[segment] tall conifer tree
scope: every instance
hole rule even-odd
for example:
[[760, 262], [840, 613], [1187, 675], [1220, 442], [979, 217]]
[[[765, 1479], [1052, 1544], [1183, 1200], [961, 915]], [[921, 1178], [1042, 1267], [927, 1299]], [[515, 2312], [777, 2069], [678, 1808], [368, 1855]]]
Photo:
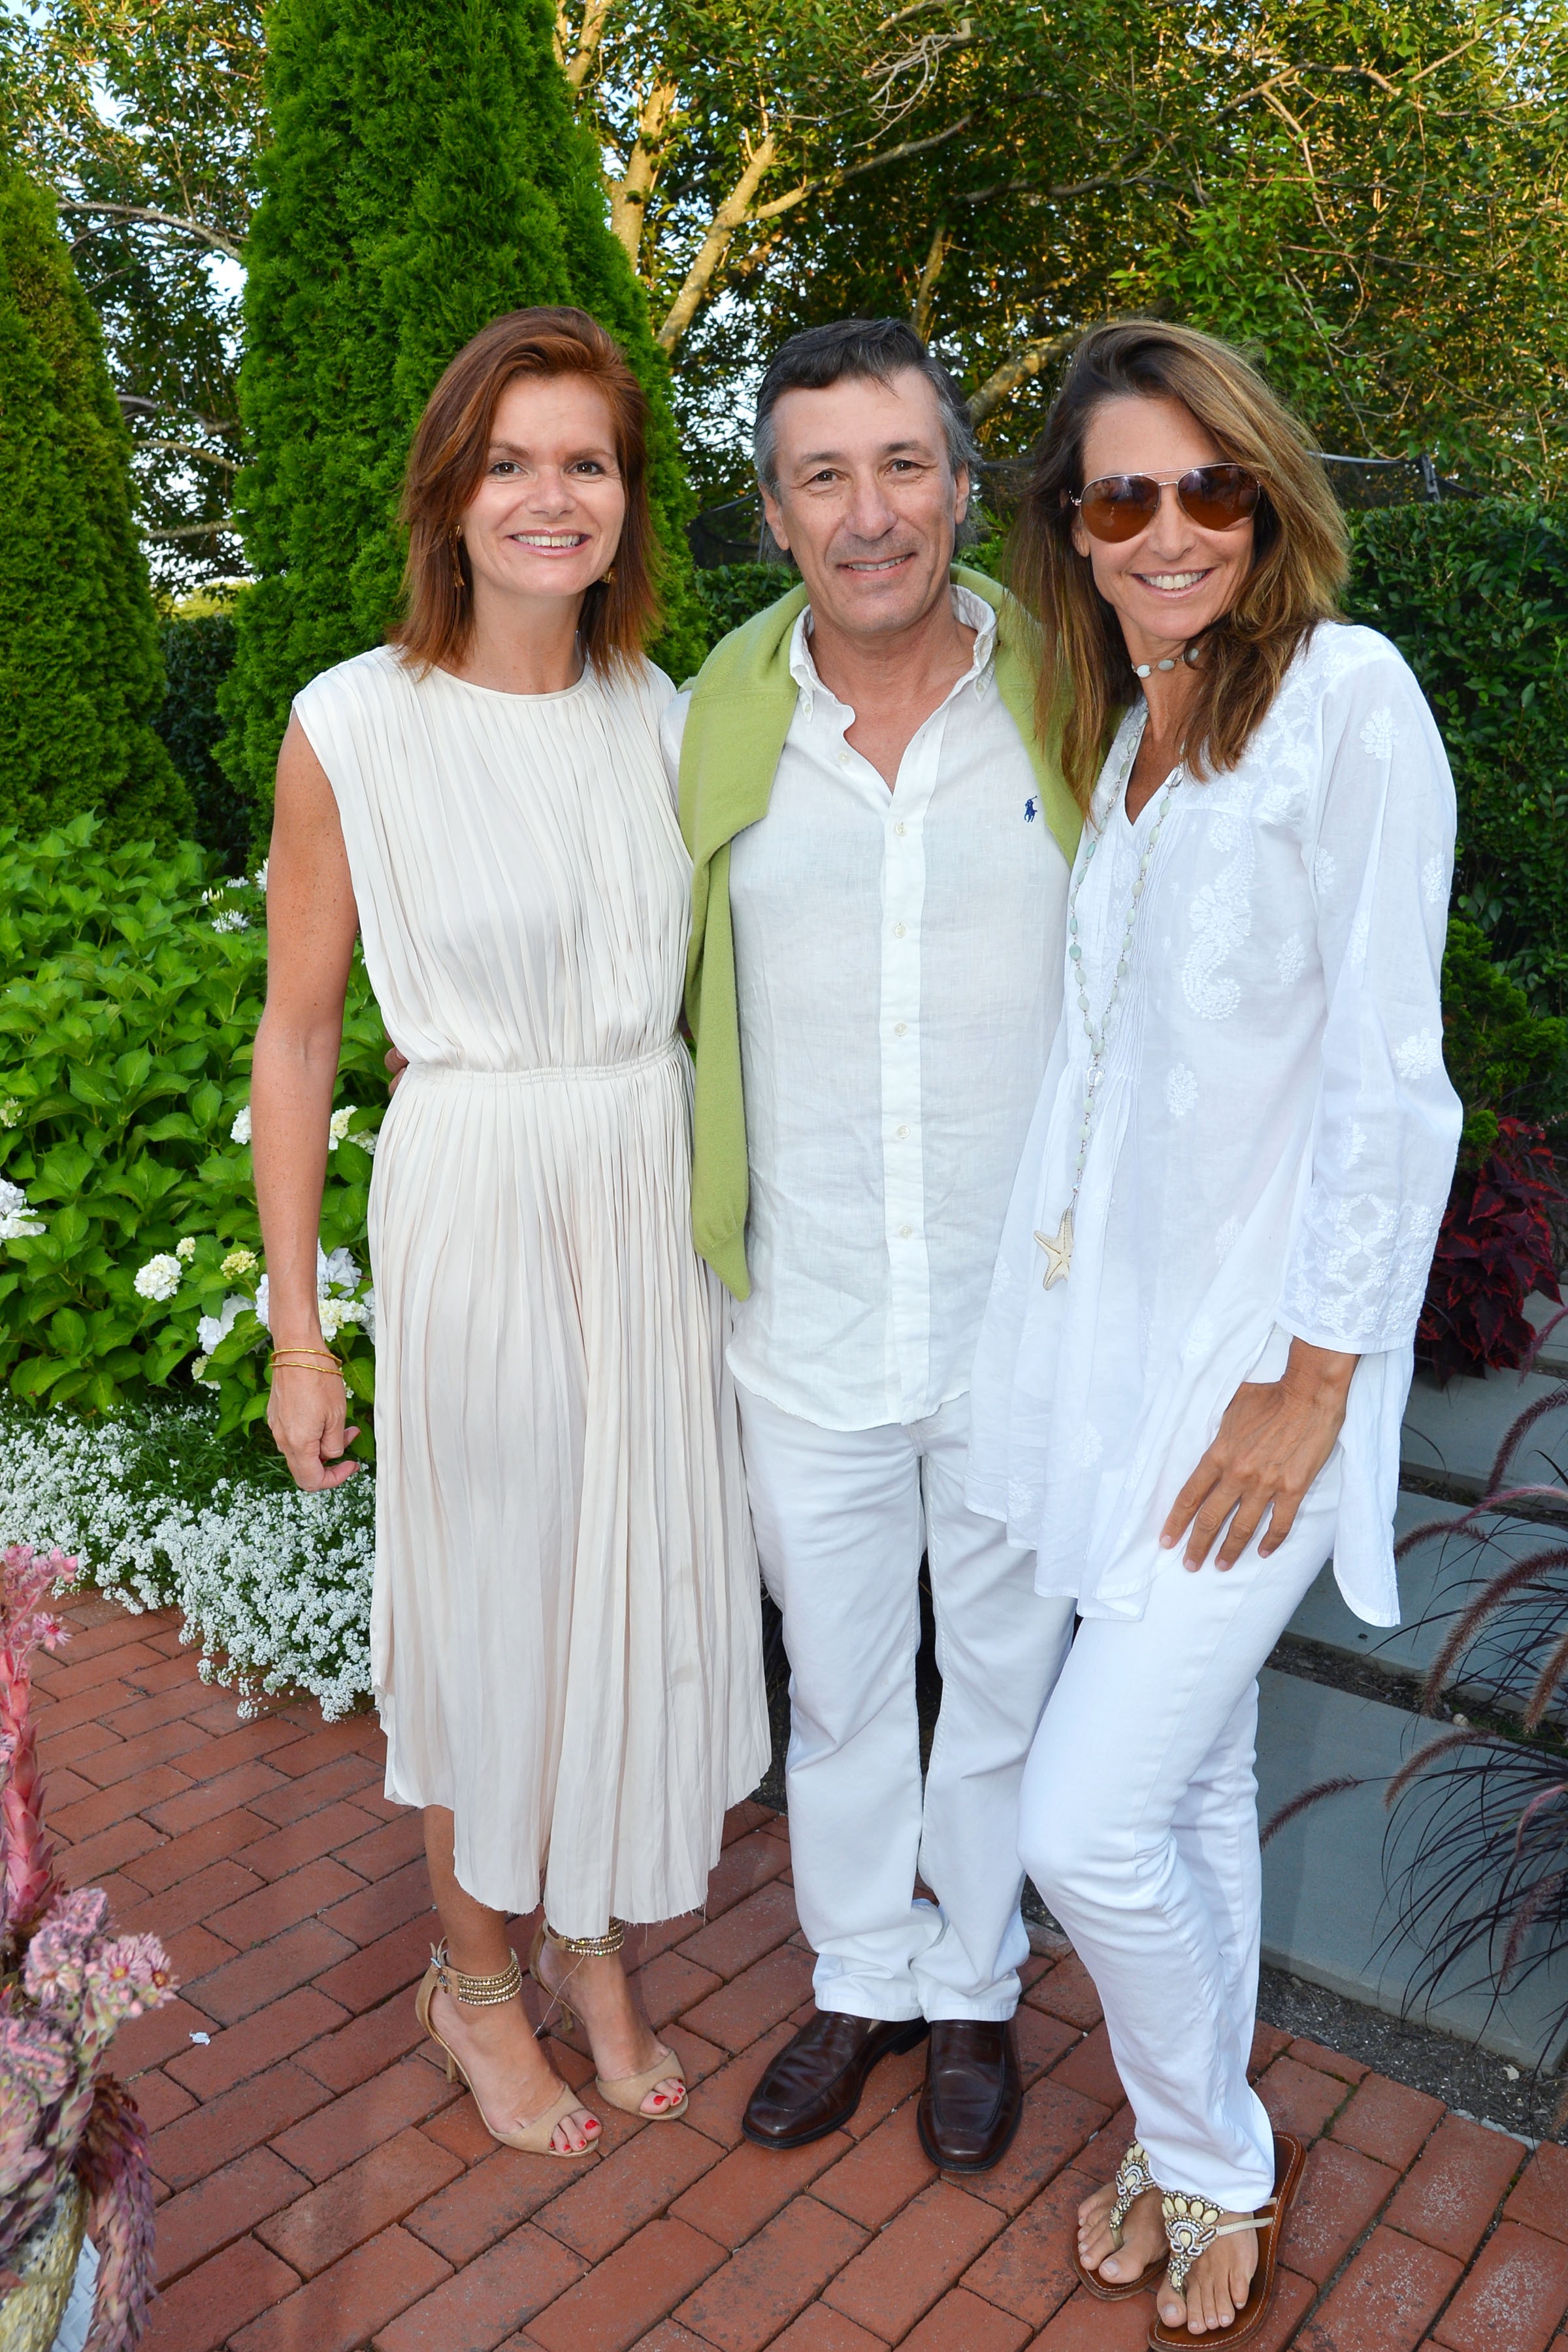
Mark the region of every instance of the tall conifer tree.
[[104, 817], [110, 839], [170, 838], [191, 821], [190, 799], [150, 722], [164, 691], [156, 620], [132, 511], [128, 440], [110, 382], [97, 320], [56, 226], [53, 199], [15, 169], [0, 166], [0, 823], [36, 835], [90, 807]]
[[257, 584], [241, 602], [237, 664], [224, 696], [230, 729], [221, 756], [265, 808], [291, 696], [314, 674], [381, 641], [396, 610], [404, 547], [395, 517], [405, 452], [420, 412], [445, 364], [471, 335], [499, 313], [534, 303], [577, 302], [616, 334], [652, 399], [652, 498], [667, 551], [667, 635], [655, 652], [679, 677], [694, 666], [704, 642], [683, 530], [690, 506], [642, 294], [605, 219], [596, 153], [574, 115], [553, 49], [550, 0], [275, 0], [268, 15], [268, 90], [276, 138], [265, 163], [265, 194], [247, 248], [248, 341], [240, 389], [251, 454], [237, 496]]

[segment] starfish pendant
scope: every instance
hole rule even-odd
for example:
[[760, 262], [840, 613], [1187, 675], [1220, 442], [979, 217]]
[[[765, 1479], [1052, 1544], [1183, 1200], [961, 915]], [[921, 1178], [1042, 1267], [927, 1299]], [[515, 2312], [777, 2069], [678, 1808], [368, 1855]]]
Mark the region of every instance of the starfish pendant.
[[1054, 1237], [1037, 1231], [1033, 1238], [1047, 1254], [1047, 1268], [1043, 1279], [1043, 1286], [1047, 1289], [1056, 1282], [1068, 1278], [1070, 1267], [1073, 1242], [1072, 1213], [1070, 1208], [1064, 1213], [1059, 1228]]

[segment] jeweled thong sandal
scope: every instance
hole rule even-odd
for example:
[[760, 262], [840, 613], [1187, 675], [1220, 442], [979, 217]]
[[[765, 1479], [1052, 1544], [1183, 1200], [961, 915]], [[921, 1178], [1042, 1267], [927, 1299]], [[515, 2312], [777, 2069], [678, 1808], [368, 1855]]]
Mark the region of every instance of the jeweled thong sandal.
[[[1115, 2200], [1106, 2218], [1112, 2238], [1112, 2251], [1120, 2252], [1123, 2243], [1122, 2225], [1134, 2201], [1142, 2194], [1159, 2189], [1141, 2143], [1134, 2141], [1128, 2147], [1114, 2175]], [[1095, 2298], [1111, 2303], [1128, 2299], [1156, 2285], [1166, 2271], [1168, 2256], [1159, 2252], [1135, 2279], [1116, 2282], [1104, 2278], [1098, 2270], [1085, 2263], [1078, 2252], [1076, 2233], [1070, 2253], [1073, 2266], [1081, 2283]]]
[[1251, 2228], [1259, 2233], [1259, 2263], [1246, 2300], [1228, 2326], [1192, 2333], [1184, 2321], [1171, 2328], [1157, 2315], [1148, 2338], [1151, 2347], [1212, 2347], [1239, 2346], [1256, 2334], [1265, 2319], [1272, 2292], [1284, 2221], [1304, 2169], [1304, 2148], [1293, 2136], [1276, 2132], [1274, 2137], [1275, 2188], [1273, 2195], [1252, 2218], [1224, 2222], [1220, 2210], [1203, 2198], [1187, 2192], [1166, 2192], [1163, 2206], [1170, 2257], [1167, 2268], [1172, 2286], [1181, 2294], [1194, 2262], [1220, 2238]]

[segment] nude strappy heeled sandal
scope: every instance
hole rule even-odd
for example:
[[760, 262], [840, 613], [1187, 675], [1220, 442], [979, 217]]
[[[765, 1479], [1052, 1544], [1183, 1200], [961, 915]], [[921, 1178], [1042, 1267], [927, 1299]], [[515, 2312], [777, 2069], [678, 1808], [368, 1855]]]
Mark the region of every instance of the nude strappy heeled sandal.
[[[648, 2122], [676, 2119], [686, 2112], [689, 2099], [677, 2055], [657, 2042], [655, 2063], [638, 2074], [607, 2080], [597, 2074], [595, 2084], [595, 2095], [618, 2110]], [[577, 1958], [611, 1956], [619, 1952], [625, 1941], [626, 1922], [612, 1917], [608, 1933], [603, 1937], [576, 1938], [563, 1937], [542, 1921], [535, 1933], [530, 1955], [529, 1970], [551, 2006], [558, 2010], [567, 2031], [584, 2022], [559, 1991], [548, 1985], [540, 1965], [545, 1941]], [[646, 2112], [641, 2103], [663, 2081], [673, 2079], [682, 2080], [680, 2096], [655, 2113]]]
[[418, 1990], [416, 2001], [416, 2017], [422, 2028], [445, 2053], [447, 2081], [460, 2081], [472, 2095], [484, 2127], [499, 2144], [520, 2151], [563, 2158], [575, 2158], [595, 2153], [599, 2137], [598, 2118], [591, 2117], [596, 2127], [582, 2149], [552, 2146], [554, 2131], [575, 2111], [592, 2115], [570, 2086], [563, 2085], [558, 2096], [544, 2112], [519, 2129], [500, 2129], [487, 2115], [462, 2064], [431, 2022], [430, 2005], [437, 1989], [470, 2006], [494, 2006], [521, 1993], [521, 1974], [514, 1953], [509, 1969], [489, 1977], [468, 1977], [450, 1965], [445, 1939], [432, 1950], [431, 1962]]

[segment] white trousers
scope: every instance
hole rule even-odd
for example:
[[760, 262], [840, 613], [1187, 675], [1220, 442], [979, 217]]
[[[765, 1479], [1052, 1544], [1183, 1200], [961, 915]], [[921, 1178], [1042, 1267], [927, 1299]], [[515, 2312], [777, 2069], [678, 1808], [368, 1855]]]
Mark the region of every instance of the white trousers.
[[1337, 1454], [1312, 1487], [1286, 1543], [1265, 1561], [1253, 1542], [1232, 1570], [1185, 1570], [1180, 1549], [1162, 1554], [1142, 1619], [1082, 1623], [1048, 1704], [1024, 1776], [1019, 1843], [1024, 1864], [1095, 1979], [1114, 2057], [1156, 2179], [1166, 2189], [1195, 2191], [1233, 2213], [1255, 2210], [1272, 2192], [1274, 2171], [1270, 2119], [1246, 2076], [1255, 2023], [1262, 1883], [1254, 1779], [1258, 1671], [1332, 1549], [1339, 1482]]
[[[879, 2020], [1008, 2018], [1018, 2001], [1017, 1968], [1029, 1948], [1021, 1916], [1016, 1813], [1024, 1762], [1072, 1632], [1072, 1603], [1035, 1594], [1033, 1555], [1008, 1543], [1002, 1527], [970, 1511], [963, 1498], [969, 1429], [966, 1396], [918, 1423], [834, 1432], [793, 1415], [738, 1385], [746, 1472], [763, 1577], [782, 1613], [791, 1675], [792, 1727], [786, 1769], [794, 1883], [800, 1922], [818, 1956], [814, 1981], [817, 2007]], [[927, 1551], [943, 1696], [922, 1797], [915, 1682], [921, 1548]], [[917, 1873], [938, 1897], [935, 1906], [914, 1895]]]

